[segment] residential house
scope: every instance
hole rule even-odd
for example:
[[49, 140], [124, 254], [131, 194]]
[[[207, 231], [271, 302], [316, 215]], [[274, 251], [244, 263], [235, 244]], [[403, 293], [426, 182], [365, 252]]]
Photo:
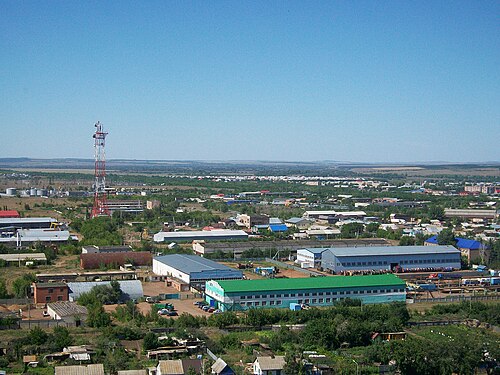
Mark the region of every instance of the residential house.
[[90, 364], [86, 365], [62, 366], [55, 366], [55, 375], [105, 375], [103, 364]]
[[267, 356], [257, 357], [253, 364], [253, 375], [281, 375], [286, 364], [284, 356], [273, 356], [275, 357]]
[[235, 373], [227, 363], [219, 357], [212, 366], [211, 369], [211, 374], [214, 375], [234, 375]]
[[176, 360], [160, 360], [157, 366], [156, 375], [186, 375], [192, 368], [197, 374], [201, 374], [203, 368], [203, 364], [201, 359], [180, 359]]

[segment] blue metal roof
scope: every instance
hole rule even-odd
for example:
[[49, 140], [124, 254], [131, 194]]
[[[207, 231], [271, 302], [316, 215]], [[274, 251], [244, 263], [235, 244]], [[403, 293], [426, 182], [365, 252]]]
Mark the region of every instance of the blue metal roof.
[[[455, 246], [459, 248], [472, 250], [484, 248], [484, 244], [483, 246], [479, 241], [468, 239], [456, 237], [455, 239], [456, 243]], [[426, 240], [425, 242], [433, 244], [438, 244], [437, 236], [433, 236]]]
[[176, 269], [182, 272], [187, 274], [206, 271], [222, 270], [229, 271], [237, 271], [227, 266], [205, 258], [196, 255], [176, 254], [172, 254], [168, 255], [160, 256], [153, 259]]
[[270, 226], [269, 224], [269, 229], [273, 232], [283, 232], [288, 230], [288, 227], [284, 224], [271, 224]]
[[313, 254], [320, 254], [324, 252], [325, 250], [329, 250], [331, 248], [305, 248], [300, 250], [305, 250], [311, 252]]
[[367, 256], [372, 256], [372, 257], [388, 255], [410, 255], [433, 254], [460, 254], [460, 251], [451, 245], [440, 245], [436, 246], [373, 246], [367, 247], [331, 248], [325, 249], [331, 252], [337, 257]]

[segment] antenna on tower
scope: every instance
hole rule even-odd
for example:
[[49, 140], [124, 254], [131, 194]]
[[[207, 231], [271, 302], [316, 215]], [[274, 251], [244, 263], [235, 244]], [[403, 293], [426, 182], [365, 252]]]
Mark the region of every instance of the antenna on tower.
[[107, 195], [105, 189], [106, 164], [105, 157], [105, 139], [108, 133], [104, 132], [102, 124], [98, 121], [95, 125], [96, 129], [93, 136], [94, 140], [95, 158], [95, 171], [94, 194], [94, 203], [92, 211], [92, 218], [100, 216], [110, 216], [110, 212], [107, 203]]

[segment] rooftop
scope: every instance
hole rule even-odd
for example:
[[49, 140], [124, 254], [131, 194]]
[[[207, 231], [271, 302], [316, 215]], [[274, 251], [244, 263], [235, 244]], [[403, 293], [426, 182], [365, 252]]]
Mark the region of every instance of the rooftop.
[[15, 254], [0, 254], [0, 259], [2, 259], [6, 261], [22, 261], [31, 260], [42, 261], [46, 261], [46, 255], [43, 253], [17, 253]]
[[181, 271], [185, 273], [191, 273], [215, 270], [226, 270], [237, 271], [227, 266], [205, 258], [196, 255], [176, 254], [170, 254], [172, 255], [167, 255], [156, 257], [153, 259]]
[[354, 276], [333, 276], [302, 278], [280, 279], [231, 280], [218, 281], [216, 282], [223, 288], [226, 293], [249, 292], [265, 290], [289, 290], [312, 289], [346, 288], [359, 287], [382, 286], [398, 286], [405, 285], [405, 282], [392, 274], [386, 274], [382, 275]]
[[83, 306], [79, 305], [75, 302], [63, 301], [57, 301], [59, 302], [48, 303], [46, 308], [49, 308], [55, 312], [61, 318], [69, 316], [78, 315], [87, 315], [87, 308]]
[[[475, 240], [456, 237], [455, 239], [456, 243], [455, 246], [459, 248], [469, 249], [473, 250], [477, 249], [481, 249], [486, 246], [484, 245], [480, 242]], [[438, 244], [437, 236], [432, 236], [424, 242], [434, 244]]]
[[449, 245], [440, 245], [436, 246], [380, 246], [362, 247], [340, 248], [333, 247], [325, 250], [330, 251], [337, 257], [360, 256], [373, 256], [396, 255], [411, 255], [434, 254], [457, 254], [461, 252], [454, 247]]
[[105, 375], [103, 364], [88, 364], [90, 365], [85, 365], [63, 366], [55, 366], [55, 375]]
[[278, 356], [272, 357], [268, 356], [265, 356], [261, 357], [257, 357], [256, 360], [259, 364], [260, 369], [264, 371], [281, 370], [283, 369], [286, 363], [285, 358], [284, 356]]
[[53, 222], [57, 222], [57, 220], [53, 218], [49, 217], [38, 217], [34, 218], [0, 218], [0, 226], [4, 225], [2, 224], [7, 224], [12, 225], [26, 223], [40, 223]]
[[207, 231], [185, 231], [169, 232], [165, 232], [161, 231], [155, 234], [155, 236], [161, 236], [166, 239], [171, 238], [181, 238], [204, 237], [213, 237], [236, 236], [248, 236], [248, 234], [242, 230], [217, 229], [213, 230]]

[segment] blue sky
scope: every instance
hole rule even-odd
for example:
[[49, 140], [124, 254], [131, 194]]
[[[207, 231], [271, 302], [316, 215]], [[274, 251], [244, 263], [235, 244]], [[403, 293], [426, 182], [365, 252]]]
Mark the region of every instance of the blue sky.
[[92, 126], [99, 119], [110, 133], [107, 142], [107, 158], [225, 160], [273, 160], [296, 161], [330, 160], [384, 162], [441, 161], [500, 161], [500, 1], [157, 1], [4, 1], [0, 3], [0, 120], [2, 143], [0, 157], [93, 157]]

